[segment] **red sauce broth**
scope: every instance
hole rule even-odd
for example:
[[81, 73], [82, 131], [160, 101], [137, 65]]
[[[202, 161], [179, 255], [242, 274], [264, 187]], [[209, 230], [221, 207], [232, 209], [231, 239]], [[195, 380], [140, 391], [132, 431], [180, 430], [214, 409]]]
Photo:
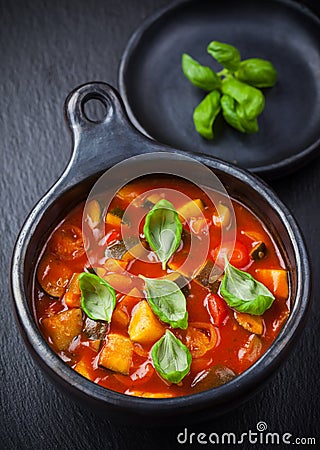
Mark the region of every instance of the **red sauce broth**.
[[[217, 326], [214, 322], [207, 305], [209, 290], [192, 280], [189, 284], [189, 294], [186, 298], [189, 324], [200, 322], [213, 325], [216, 335], [216, 344], [201, 357], [193, 359], [190, 371], [178, 385], [171, 384], [161, 378], [153, 367], [150, 351], [153, 344], [145, 345], [135, 343], [133, 356], [129, 375], [123, 375], [98, 366], [99, 353], [104, 344], [102, 340], [99, 349], [82, 332], [74, 338], [67, 350], [58, 350], [43, 324], [43, 320], [67, 309], [63, 293], [58, 299], [48, 295], [35, 276], [34, 289], [34, 310], [41, 331], [50, 346], [66, 363], [75, 369], [80, 361], [86, 372], [79, 371], [92, 381], [100, 385], [118, 392], [136, 395], [183, 396], [195, 392], [196, 381], [213, 366], [222, 366], [231, 370], [235, 375], [239, 375], [249, 367], [268, 349], [279, 333], [289, 313], [289, 298], [280, 298], [275, 294], [275, 300], [270, 308], [262, 315], [264, 326], [263, 333], [257, 336], [243, 328], [234, 317], [234, 312], [217, 293], [226, 307], [227, 313], [223, 323]], [[255, 276], [257, 269], [286, 269], [280, 252], [270, 234], [256, 215], [238, 201], [232, 200], [236, 221], [236, 242], [246, 249], [248, 255], [255, 242], [252, 234], [260, 235], [267, 249], [264, 257], [256, 261], [247, 257], [245, 266], [236, 266]], [[56, 254], [68, 268], [65, 283], [69, 281], [73, 273], [80, 273], [91, 267], [87, 254], [83, 251], [68, 249], [68, 253], [63, 253], [63, 230], [66, 225], [71, 225], [81, 230], [84, 205], [83, 202], [67, 214], [65, 218], [52, 233], [43, 250], [38, 271], [45, 270], [48, 276], [57, 277], [49, 263], [43, 270], [40, 263], [47, 254]], [[210, 243], [209, 258], [211, 258], [215, 248], [219, 245], [221, 237], [220, 228], [212, 224], [212, 217], [216, 212], [215, 207], [208, 200], [208, 196], [198, 187], [181, 179], [164, 177], [156, 180], [145, 178], [131, 183], [132, 198], [152, 188], [170, 188], [183, 193], [192, 199], [201, 198], [206, 207], [203, 213], [209, 225]], [[137, 260], [129, 261], [127, 271], [132, 274], [156, 278], [165, 275], [160, 263], [149, 263]], [[128, 328], [112, 321], [107, 333], [117, 333], [128, 337]], [[103, 224], [103, 232], [110, 236], [113, 232], [114, 240], [121, 239], [118, 228]], [[163, 323], [164, 328], [168, 328], [185, 343], [188, 330], [174, 329]], [[183, 260], [189, 245], [181, 245], [173, 257], [176, 261]], [[115, 197], [112, 201], [109, 211], [114, 207], [125, 208], [129, 202]], [[142, 296], [128, 305], [127, 312], [130, 315], [135, 304], [143, 299], [142, 279], [138, 286]], [[101, 253], [96, 255], [96, 267], [101, 264], [107, 244], [101, 246]], [[172, 194], [166, 199], [173, 203], [177, 210], [181, 205], [180, 200]], [[125, 296], [121, 293], [117, 293], [117, 305], [121, 302]], [[144, 221], [138, 227], [142, 237]], [[183, 228], [190, 232], [190, 227], [184, 222]], [[75, 245], [79, 244], [78, 240], [79, 236], [74, 236]], [[253, 340], [255, 344], [252, 349], [248, 343]], [[136, 217], [130, 216], [132, 226]], [[157, 256], [151, 254], [153, 261], [157, 260]], [[91, 233], [88, 226], [85, 233]], [[200, 382], [198, 386], [202, 391]]]

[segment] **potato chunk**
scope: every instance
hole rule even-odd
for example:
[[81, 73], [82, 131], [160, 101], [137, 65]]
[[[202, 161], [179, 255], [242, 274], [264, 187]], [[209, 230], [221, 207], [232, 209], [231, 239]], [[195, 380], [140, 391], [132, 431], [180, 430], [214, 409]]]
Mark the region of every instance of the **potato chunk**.
[[134, 309], [128, 330], [130, 339], [141, 344], [146, 344], [155, 342], [165, 333], [164, 327], [160, 323], [154, 314], [146, 300], [141, 300], [138, 304]]
[[280, 269], [256, 269], [255, 273], [256, 279], [265, 285], [275, 296], [284, 300], [288, 298], [289, 294], [288, 275], [286, 270]]
[[128, 376], [132, 360], [133, 350], [133, 345], [129, 338], [116, 333], [110, 333], [107, 337], [106, 342], [104, 346], [99, 355], [99, 359], [98, 363], [105, 368]]
[[73, 309], [61, 312], [50, 317], [43, 319], [42, 324], [46, 332], [52, 340], [54, 344], [59, 351], [67, 350], [69, 346], [73, 340], [77, 335], [81, 333], [83, 324], [81, 308], [73, 308]]
[[204, 205], [201, 199], [196, 199], [188, 202], [182, 206], [177, 210], [180, 218], [183, 221], [191, 218], [192, 217], [200, 217], [202, 214], [203, 209], [204, 211]]

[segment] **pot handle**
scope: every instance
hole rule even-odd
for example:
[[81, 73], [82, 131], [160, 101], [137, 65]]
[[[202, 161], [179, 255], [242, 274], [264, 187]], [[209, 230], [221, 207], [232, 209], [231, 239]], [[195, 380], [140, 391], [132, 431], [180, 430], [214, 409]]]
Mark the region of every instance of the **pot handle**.
[[[109, 84], [101, 82], [93, 82], [80, 86], [70, 93], [65, 102], [65, 117], [72, 137], [72, 154], [68, 165], [60, 180], [64, 184], [73, 184], [107, 168], [128, 157], [147, 152], [160, 150], [158, 144], [144, 136], [137, 130], [131, 124], [126, 114], [124, 105], [118, 92]], [[104, 105], [105, 115], [101, 121], [92, 121], [85, 115], [85, 104], [92, 99], [100, 101]]]

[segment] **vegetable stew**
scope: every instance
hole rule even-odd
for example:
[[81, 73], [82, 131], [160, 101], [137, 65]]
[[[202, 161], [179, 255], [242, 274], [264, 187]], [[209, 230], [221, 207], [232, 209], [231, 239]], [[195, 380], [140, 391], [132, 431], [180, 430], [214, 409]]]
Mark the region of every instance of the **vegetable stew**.
[[231, 380], [251, 366], [270, 346], [280, 331], [290, 312], [289, 292], [290, 288], [288, 271], [274, 240], [259, 218], [244, 205], [233, 199], [228, 205], [221, 194], [215, 196], [214, 204], [208, 194], [190, 182], [176, 177], [160, 177], [156, 179], [144, 177], [123, 186], [107, 206], [102, 195], [74, 208], [54, 230], [43, 248], [37, 267], [34, 283], [34, 309], [41, 332], [51, 347], [66, 363], [83, 376], [95, 383], [118, 392], [136, 396], [158, 398], [182, 396], [214, 388]]

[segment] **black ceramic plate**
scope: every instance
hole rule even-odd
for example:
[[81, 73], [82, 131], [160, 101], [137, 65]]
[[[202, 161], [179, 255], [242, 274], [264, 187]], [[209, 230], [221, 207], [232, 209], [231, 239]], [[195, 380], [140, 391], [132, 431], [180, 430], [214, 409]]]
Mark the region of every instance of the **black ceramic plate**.
[[[178, 3], [148, 18], [134, 34], [129, 42], [122, 59], [119, 72], [119, 87], [130, 118], [137, 128], [152, 138], [175, 147], [225, 159], [261, 175], [272, 177], [281, 176], [299, 167], [318, 153], [320, 144], [320, 19], [302, 4], [289, 0], [201, 0], [192, 0]], [[191, 85], [181, 71], [181, 56], [184, 51], [203, 63], [217, 70], [221, 68], [206, 52], [206, 46], [212, 39], [233, 44], [240, 50], [242, 58], [259, 57], [271, 60], [278, 71], [278, 84], [274, 87], [265, 91], [266, 107], [259, 120], [259, 133], [252, 135], [246, 135], [238, 132], [224, 123], [222, 117], [218, 118], [214, 126], [215, 141], [206, 141], [197, 134], [193, 126], [192, 111], [206, 93]]]

